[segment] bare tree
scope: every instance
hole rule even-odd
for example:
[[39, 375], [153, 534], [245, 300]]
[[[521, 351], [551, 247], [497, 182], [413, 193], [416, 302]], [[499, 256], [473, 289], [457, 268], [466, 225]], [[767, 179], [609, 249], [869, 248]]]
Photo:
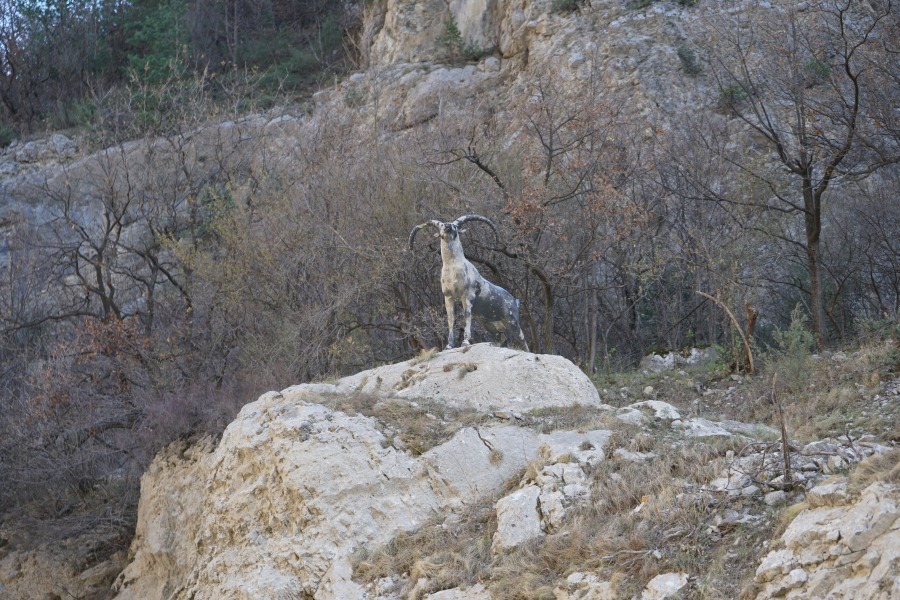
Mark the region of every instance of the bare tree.
[[820, 349], [826, 342], [826, 307], [822, 247], [823, 219], [829, 191], [851, 181], [862, 179], [898, 159], [897, 140], [884, 136], [885, 124], [878, 116], [879, 107], [873, 95], [876, 90], [898, 98], [898, 87], [879, 74], [876, 59], [893, 16], [892, 0], [866, 3], [855, 0], [824, 0], [802, 5], [787, 3], [767, 9], [753, 8], [721, 23], [710, 50], [723, 107], [749, 128], [751, 138], [759, 142], [774, 156], [775, 164], [766, 156], [732, 152], [728, 158], [750, 179], [762, 185], [761, 195], [718, 196], [718, 201], [786, 215], [802, 223], [802, 237], [788, 230], [778, 237], [801, 250], [805, 256], [813, 330]]

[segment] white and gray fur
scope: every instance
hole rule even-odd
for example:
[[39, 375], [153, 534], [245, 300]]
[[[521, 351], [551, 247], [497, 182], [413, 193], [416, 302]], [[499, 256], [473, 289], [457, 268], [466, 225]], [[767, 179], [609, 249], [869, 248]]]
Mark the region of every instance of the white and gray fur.
[[466, 259], [459, 236], [459, 227], [468, 221], [480, 221], [488, 224], [497, 236], [497, 228], [491, 220], [479, 215], [471, 214], [462, 216], [452, 222], [433, 220], [416, 226], [410, 233], [408, 246], [412, 249], [414, 239], [419, 230], [430, 225], [436, 227], [441, 241], [441, 255], [442, 259], [441, 286], [444, 297], [449, 331], [447, 349], [453, 348], [456, 344], [455, 317], [456, 304], [461, 305], [465, 315], [464, 346], [470, 345], [472, 316], [477, 317], [487, 331], [497, 338], [503, 337], [505, 346], [515, 341], [527, 351], [528, 346], [521, 328], [519, 318], [519, 302], [510, 292], [484, 279], [473, 264]]

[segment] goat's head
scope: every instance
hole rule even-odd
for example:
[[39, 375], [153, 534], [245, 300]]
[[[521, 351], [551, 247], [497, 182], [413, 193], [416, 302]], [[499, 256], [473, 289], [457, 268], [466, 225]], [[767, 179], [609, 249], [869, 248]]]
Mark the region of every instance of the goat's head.
[[412, 249], [415, 237], [419, 230], [430, 225], [435, 226], [438, 230], [438, 234], [441, 239], [449, 243], [458, 238], [460, 226], [469, 221], [480, 221], [489, 225], [496, 236], [499, 237], [496, 225], [489, 219], [483, 216], [475, 214], [471, 214], [462, 216], [451, 222], [442, 222], [437, 220], [433, 220], [420, 224], [413, 228], [409, 236], [408, 244], [410, 249]]

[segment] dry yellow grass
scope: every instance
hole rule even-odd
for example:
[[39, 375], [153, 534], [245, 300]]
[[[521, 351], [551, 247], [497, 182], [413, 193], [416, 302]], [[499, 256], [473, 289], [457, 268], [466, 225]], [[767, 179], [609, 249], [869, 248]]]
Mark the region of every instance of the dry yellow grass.
[[854, 490], [861, 490], [876, 481], [883, 480], [891, 483], [900, 484], [900, 448], [893, 448], [886, 452], [872, 456], [859, 463], [850, 476], [850, 482]]
[[[406, 575], [408, 583], [403, 593], [416, 600], [423, 594], [462, 585], [470, 585], [487, 579], [491, 561], [491, 547], [492, 536], [497, 527], [494, 506], [498, 499], [511, 491], [511, 487], [503, 487], [496, 494], [470, 506], [458, 519], [446, 522], [434, 521], [411, 533], [401, 533], [384, 547], [371, 552], [361, 551], [354, 558], [354, 578], [370, 581], [389, 576]], [[411, 595], [416, 582], [421, 578], [428, 578], [428, 583]]]
[[414, 403], [409, 400], [401, 398], [384, 399], [372, 394], [358, 393], [348, 396], [323, 396], [318, 401], [322, 404], [349, 414], [358, 414], [375, 418], [383, 433], [390, 439], [396, 437], [400, 439], [405, 449], [414, 455], [420, 455], [429, 449], [446, 441], [462, 428], [481, 424], [491, 421], [491, 416], [473, 410], [457, 409], [442, 403], [420, 399]]

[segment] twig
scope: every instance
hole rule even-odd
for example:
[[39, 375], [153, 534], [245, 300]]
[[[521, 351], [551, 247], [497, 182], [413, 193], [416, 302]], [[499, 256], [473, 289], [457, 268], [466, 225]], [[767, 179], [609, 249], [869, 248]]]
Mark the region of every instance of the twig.
[[771, 398], [776, 410], [780, 425], [782, 440], [782, 450], [784, 465], [784, 469], [785, 485], [792, 485], [792, 477], [790, 463], [790, 454], [788, 438], [786, 431], [784, 416], [780, 402], [777, 397], [776, 393], [777, 373], [773, 375]]
[[652, 553], [652, 550], [621, 550], [609, 555], [598, 557], [598, 560], [610, 560], [620, 555], [648, 555]]

